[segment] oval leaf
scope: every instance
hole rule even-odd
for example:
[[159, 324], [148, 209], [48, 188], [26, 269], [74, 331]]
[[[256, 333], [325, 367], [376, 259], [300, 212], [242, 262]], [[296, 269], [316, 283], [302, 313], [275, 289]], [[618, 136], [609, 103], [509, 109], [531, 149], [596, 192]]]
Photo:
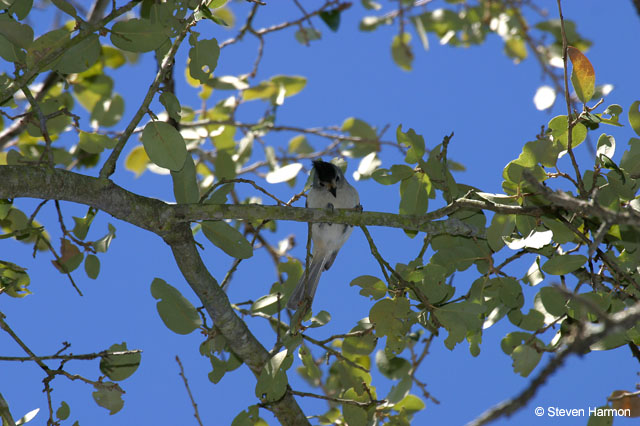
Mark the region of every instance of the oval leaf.
[[550, 258], [542, 267], [543, 271], [552, 275], [564, 275], [574, 271], [581, 267], [588, 259], [582, 255], [560, 255]]
[[133, 52], [146, 52], [154, 50], [161, 46], [167, 40], [163, 26], [158, 23], [153, 23], [144, 19], [130, 19], [130, 20], [118, 22], [113, 25], [111, 32], [111, 41], [113, 45], [123, 50]]
[[595, 72], [593, 66], [584, 54], [574, 47], [569, 46], [567, 51], [573, 66], [571, 77], [572, 84], [579, 99], [584, 103], [588, 102], [593, 97], [595, 86]]
[[232, 257], [243, 259], [250, 258], [253, 254], [253, 248], [249, 242], [244, 237], [241, 233], [224, 221], [204, 221], [202, 224], [202, 229], [205, 236], [215, 245]]
[[[137, 369], [141, 360], [141, 354], [139, 353], [103, 356], [100, 362], [100, 368], [101, 372], [112, 380], [117, 381], [123, 380], [131, 376]], [[127, 351], [127, 346], [125, 342], [121, 344], [115, 344], [110, 347], [108, 351], [111, 352], [118, 352]]]
[[197, 203], [200, 198], [198, 184], [196, 177], [196, 169], [193, 159], [190, 155], [186, 155], [184, 165], [180, 171], [171, 171], [171, 174], [173, 182], [173, 190], [176, 201], [181, 204]]
[[150, 159], [154, 163], [159, 166], [174, 171], [180, 171], [184, 165], [187, 154], [186, 146], [183, 138], [175, 128], [166, 122], [156, 121], [152, 121], [147, 124], [142, 134], [142, 140], [144, 148]]

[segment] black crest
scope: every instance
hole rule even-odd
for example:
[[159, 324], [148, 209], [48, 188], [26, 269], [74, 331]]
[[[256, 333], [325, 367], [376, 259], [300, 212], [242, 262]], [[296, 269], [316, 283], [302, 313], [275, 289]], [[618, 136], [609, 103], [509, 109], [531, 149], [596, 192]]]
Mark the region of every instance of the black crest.
[[317, 161], [313, 161], [313, 166], [318, 177], [320, 181], [325, 182], [331, 182], [335, 180], [337, 173], [336, 168], [333, 164], [319, 160], [315, 160]]

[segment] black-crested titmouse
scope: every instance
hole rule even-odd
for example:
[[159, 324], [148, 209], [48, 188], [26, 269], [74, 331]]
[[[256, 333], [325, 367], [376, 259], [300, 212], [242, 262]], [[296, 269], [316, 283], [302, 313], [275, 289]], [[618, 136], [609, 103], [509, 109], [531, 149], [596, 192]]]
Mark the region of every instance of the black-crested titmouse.
[[[352, 233], [353, 227], [348, 225], [324, 223], [314, 223], [311, 228], [313, 245], [312, 257], [308, 271], [304, 271], [302, 276], [288, 302], [287, 307], [291, 309], [297, 309], [304, 300], [308, 298], [310, 306], [316, 291], [319, 279], [322, 272], [329, 269], [333, 263], [340, 249]], [[359, 203], [359, 195], [355, 188], [347, 182], [340, 168], [331, 163], [320, 161], [313, 161], [314, 174], [312, 186], [307, 195], [306, 208], [349, 208], [362, 209]]]

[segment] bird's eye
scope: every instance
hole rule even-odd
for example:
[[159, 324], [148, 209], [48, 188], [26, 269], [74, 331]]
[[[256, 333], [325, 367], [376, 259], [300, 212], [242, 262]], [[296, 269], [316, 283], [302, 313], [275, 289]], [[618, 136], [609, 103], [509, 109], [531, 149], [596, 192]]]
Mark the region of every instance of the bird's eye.
[[323, 187], [324, 187], [324, 183], [320, 182], [320, 186]]
[[336, 176], [336, 181], [337, 183], [340, 179], [340, 176]]

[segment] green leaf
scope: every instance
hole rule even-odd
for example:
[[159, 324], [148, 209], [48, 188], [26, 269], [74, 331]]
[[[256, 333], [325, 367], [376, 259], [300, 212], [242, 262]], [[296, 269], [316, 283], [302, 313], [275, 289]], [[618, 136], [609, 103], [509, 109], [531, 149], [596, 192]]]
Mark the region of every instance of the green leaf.
[[636, 134], [640, 135], [640, 101], [634, 101], [630, 107], [628, 114], [628, 118], [631, 126], [636, 133]]
[[168, 39], [165, 33], [164, 27], [159, 23], [154, 23], [145, 19], [131, 19], [126, 21], [121, 21], [114, 24], [111, 30], [111, 41], [113, 45], [123, 50], [133, 52], [146, 52], [155, 50], [163, 44]]
[[315, 29], [303, 27], [296, 31], [294, 36], [296, 40], [300, 43], [307, 46], [310, 41], [317, 40], [321, 39], [321, 32]]
[[480, 331], [483, 323], [481, 316], [486, 310], [485, 306], [469, 301], [463, 301], [456, 303], [452, 303], [436, 309], [434, 313], [438, 320], [447, 330], [450, 333], [444, 343], [447, 348], [452, 350], [456, 344], [461, 342], [466, 336], [468, 332], [475, 332]]
[[[549, 121], [548, 126], [554, 139], [558, 141], [563, 149], [567, 151], [568, 143], [568, 121], [566, 115], [560, 115]], [[572, 148], [576, 148], [578, 146], [585, 140], [587, 133], [587, 128], [582, 123], [578, 122], [572, 129]]]
[[171, 118], [177, 122], [180, 122], [180, 118], [181, 106], [178, 99], [173, 93], [165, 91], [160, 95], [159, 100], [166, 110], [168, 114]]
[[487, 230], [487, 241], [492, 250], [496, 252], [502, 248], [505, 244], [503, 238], [509, 237], [515, 228], [515, 215], [507, 215], [496, 213], [493, 217], [490, 227]]
[[281, 294], [273, 293], [266, 295], [262, 296], [253, 303], [251, 307], [251, 311], [255, 313], [263, 313], [269, 315], [274, 315], [285, 307], [285, 302]]
[[394, 404], [399, 402], [406, 397], [409, 393], [413, 384], [410, 376], [407, 375], [391, 388], [386, 398], [385, 398], [390, 404]]
[[392, 58], [399, 67], [405, 71], [411, 71], [412, 67], [412, 63], [414, 56], [410, 45], [411, 35], [407, 32], [405, 32], [400, 35], [395, 35], [392, 42], [391, 49]]
[[250, 405], [248, 409], [239, 413], [232, 421], [231, 426], [266, 426], [268, 425], [264, 422], [261, 423], [261, 420], [258, 416], [259, 413], [257, 405]]
[[525, 42], [521, 37], [517, 36], [513, 36], [506, 39], [504, 48], [506, 55], [514, 59], [514, 63], [518, 63], [527, 58], [527, 50]]
[[217, 40], [214, 38], [210, 40], [197, 40], [197, 33], [192, 33], [189, 40], [192, 47], [189, 51], [189, 72], [192, 78], [199, 80], [203, 84], [207, 83], [216, 67], [220, 53], [220, 49]]
[[393, 409], [397, 411], [403, 411], [410, 415], [422, 410], [426, 407], [424, 403], [419, 397], [409, 394], [402, 400], [394, 405]]
[[56, 411], [56, 417], [61, 420], [65, 420], [69, 417], [70, 413], [70, 408], [68, 404], [64, 401], [62, 401], [60, 406]]
[[314, 381], [319, 380], [322, 376], [322, 371], [318, 368], [308, 347], [303, 344], [300, 347], [298, 351], [298, 355], [302, 362], [305, 368], [305, 372], [306, 376]]
[[178, 171], [171, 171], [171, 174], [173, 182], [173, 190], [176, 201], [180, 204], [188, 204], [197, 203], [200, 197], [198, 183], [196, 177], [196, 169], [192, 156], [187, 154], [185, 157], [185, 161], [183, 167]]
[[285, 96], [288, 97], [295, 95], [304, 89], [306, 85], [307, 81], [306, 77], [298, 76], [292, 76], [278, 75], [271, 78], [271, 82], [274, 84], [278, 91], [282, 89], [285, 91]]
[[575, 237], [573, 232], [565, 225], [561, 222], [555, 219], [553, 219], [546, 217], [542, 217], [543, 223], [548, 229], [553, 230], [553, 239], [555, 243], [564, 244], [573, 241]]
[[92, 34], [64, 52], [61, 58], [56, 64], [55, 69], [59, 72], [65, 74], [84, 72], [97, 62], [100, 57], [101, 51], [101, 47], [99, 37], [97, 34]]
[[[346, 337], [342, 342], [342, 352], [345, 356], [350, 357], [354, 355], [368, 355], [373, 352], [377, 343], [377, 337], [371, 332], [366, 334], [355, 336]], [[358, 325], [350, 330], [350, 333], [361, 332], [371, 329], [371, 324], [363, 321], [362, 319]]]
[[12, 45], [19, 49], [28, 49], [33, 42], [34, 34], [33, 30], [29, 25], [21, 23], [7, 17], [6, 18], [0, 17], [0, 35], [4, 36]]
[[6, 5], [10, 5], [8, 9], [8, 13], [16, 15], [19, 20], [22, 20], [27, 17], [32, 8], [33, 4], [33, 0], [3, 0]]
[[389, 336], [401, 334], [403, 326], [403, 321], [407, 319], [409, 308], [409, 301], [405, 298], [387, 299], [379, 300], [370, 310], [369, 318], [372, 324], [375, 324], [376, 330], [376, 335], [382, 336], [385, 335]]
[[156, 121], [151, 121], [145, 127], [142, 134], [142, 141], [146, 152], [152, 162], [159, 166], [175, 171], [180, 171], [184, 165], [187, 154], [185, 142], [183, 138], [175, 128], [166, 122]]
[[573, 66], [571, 77], [571, 81], [578, 97], [583, 103], [587, 103], [592, 98], [595, 87], [595, 72], [592, 65], [585, 55], [576, 48], [571, 46], [566, 49]]
[[313, 148], [308, 142], [304, 135], [298, 135], [289, 140], [288, 147], [288, 152], [296, 154], [309, 154], [314, 152]]
[[310, 323], [309, 328], [315, 328], [323, 326], [327, 324], [331, 319], [331, 315], [326, 311], [322, 310], [315, 316], [310, 319]]
[[221, 186], [213, 192], [209, 198], [205, 200], [205, 204], [226, 204], [228, 194], [230, 193], [234, 186], [233, 182]]
[[547, 273], [553, 275], [564, 275], [574, 271], [584, 265], [588, 258], [582, 255], [555, 255], [547, 261], [545, 263], [542, 267], [542, 270]]
[[426, 212], [428, 207], [428, 199], [427, 182], [428, 178], [425, 174], [419, 173], [421, 174], [414, 174], [401, 182], [400, 189], [400, 194], [401, 198], [399, 208], [399, 213], [409, 215], [420, 215]]
[[402, 180], [407, 178], [413, 174], [413, 170], [411, 167], [404, 165], [393, 165], [389, 170], [380, 168], [374, 171], [372, 174], [373, 179], [377, 182], [384, 185], [392, 185]]
[[83, 131], [79, 131], [79, 140], [78, 147], [87, 152], [91, 154], [97, 154], [101, 153], [105, 149], [113, 149], [116, 144], [115, 140], [105, 135], [96, 133], [90, 133]]
[[405, 359], [401, 357], [388, 357], [384, 350], [377, 350], [375, 357], [375, 363], [380, 372], [386, 377], [392, 380], [400, 380], [407, 376], [411, 368], [411, 364]]
[[543, 287], [539, 293], [541, 302], [547, 312], [552, 315], [558, 317], [567, 313], [567, 298], [561, 293], [553, 287]]
[[234, 161], [230, 155], [225, 151], [218, 150], [216, 153], [216, 156], [213, 162], [215, 175], [218, 179], [231, 179], [235, 178], [236, 174], [236, 165]]
[[515, 348], [511, 354], [513, 361], [513, 366], [514, 372], [519, 373], [523, 377], [527, 377], [540, 361], [542, 354], [530, 346], [529, 345], [521, 344]]
[[202, 325], [201, 319], [193, 305], [176, 289], [160, 278], [155, 278], [151, 284], [151, 293], [154, 299], [160, 299], [156, 306], [159, 314], [165, 325], [172, 331], [178, 334], [188, 334]]
[[77, 13], [75, 9], [70, 3], [65, 0], [51, 0], [54, 5], [59, 9], [65, 13], [75, 18], [78, 18]]
[[108, 223], [108, 233], [103, 237], [92, 244], [93, 248], [98, 252], [103, 252], [103, 253], [107, 251], [112, 241], [115, 237], [116, 228], [112, 225]]
[[210, 355], [210, 360], [212, 367], [212, 371], [208, 373], [208, 378], [211, 382], [215, 384], [219, 383], [222, 378], [223, 378], [227, 371], [225, 362], [216, 357], [217, 356]]
[[272, 357], [265, 365], [261, 372], [256, 385], [255, 391], [255, 395], [263, 401], [277, 401], [283, 396], [287, 389], [288, 382], [285, 370], [291, 365], [292, 357], [288, 354], [288, 350], [285, 349]]
[[[45, 60], [50, 54], [59, 49], [70, 39], [70, 34], [68, 30], [64, 28], [60, 28], [46, 33], [36, 39], [27, 49], [26, 61], [28, 69], [38, 68], [41, 66], [41, 62]], [[52, 62], [50, 61], [44, 65], [41, 71], [49, 70], [59, 62], [61, 58], [60, 57]]]
[[599, 407], [593, 407], [594, 412], [589, 411], [589, 418], [586, 426], [612, 426], [613, 424], [614, 417], [610, 410], [611, 410], [611, 407], [607, 405]]
[[85, 239], [91, 224], [96, 215], [97, 211], [90, 207], [87, 213], [84, 218], [73, 217], [75, 225], [72, 231], [77, 238], [82, 240]]
[[124, 99], [119, 94], [115, 94], [110, 98], [103, 98], [97, 101], [91, 112], [91, 124], [96, 127], [100, 126], [105, 127], [111, 127], [117, 124], [120, 120], [124, 112]]
[[340, 24], [340, 20], [341, 10], [339, 9], [332, 9], [334, 10], [324, 11], [320, 12], [319, 16], [332, 31], [336, 32], [338, 29]]
[[120, 411], [124, 405], [124, 401], [122, 399], [122, 391], [115, 387], [109, 385], [116, 385], [112, 382], [105, 382], [98, 386], [94, 387], [98, 390], [92, 393], [93, 398], [98, 405], [108, 410], [110, 415], [112, 415]]
[[100, 271], [100, 262], [98, 257], [92, 254], [88, 254], [86, 258], [84, 263], [85, 267], [85, 271], [88, 277], [92, 279], [97, 279]]
[[363, 408], [349, 404], [343, 404], [342, 407], [344, 419], [349, 426], [368, 426], [368, 419], [367, 412]]
[[378, 300], [386, 295], [387, 287], [379, 278], [372, 276], [368, 275], [364, 275], [356, 278], [351, 281], [350, 286], [358, 286], [363, 288], [359, 291], [362, 296], [369, 297], [374, 300]]
[[202, 228], [204, 235], [215, 245], [234, 258], [244, 259], [252, 257], [253, 253], [253, 249], [251, 245], [241, 233], [224, 221], [202, 221]]
[[[141, 353], [139, 353], [116, 355], [110, 355], [101, 357], [100, 366], [100, 371], [110, 379], [114, 381], [121, 381], [131, 376], [137, 369], [141, 360]], [[126, 343], [124, 342], [121, 344], [114, 344], [107, 350], [110, 352], [122, 352], [128, 350]]]
[[[529, 313], [526, 315], [522, 315], [520, 311], [514, 310], [510, 312], [518, 312], [518, 321], [511, 321], [516, 325], [521, 328], [528, 331], [536, 331], [540, 329], [544, 326], [544, 322], [545, 318], [544, 314], [534, 309], [530, 309]], [[510, 315], [509, 320], [513, 319]]]
[[425, 145], [424, 138], [416, 133], [411, 127], [406, 133], [402, 132], [401, 125], [398, 125], [396, 132], [396, 136], [397, 142], [410, 147], [404, 161], [410, 164], [416, 163], [425, 155]]
[[108, 99], [112, 96], [113, 84], [113, 80], [108, 76], [100, 74], [98, 75], [80, 79], [73, 86], [73, 91], [75, 96], [79, 102], [88, 112], [92, 112], [98, 102]]

